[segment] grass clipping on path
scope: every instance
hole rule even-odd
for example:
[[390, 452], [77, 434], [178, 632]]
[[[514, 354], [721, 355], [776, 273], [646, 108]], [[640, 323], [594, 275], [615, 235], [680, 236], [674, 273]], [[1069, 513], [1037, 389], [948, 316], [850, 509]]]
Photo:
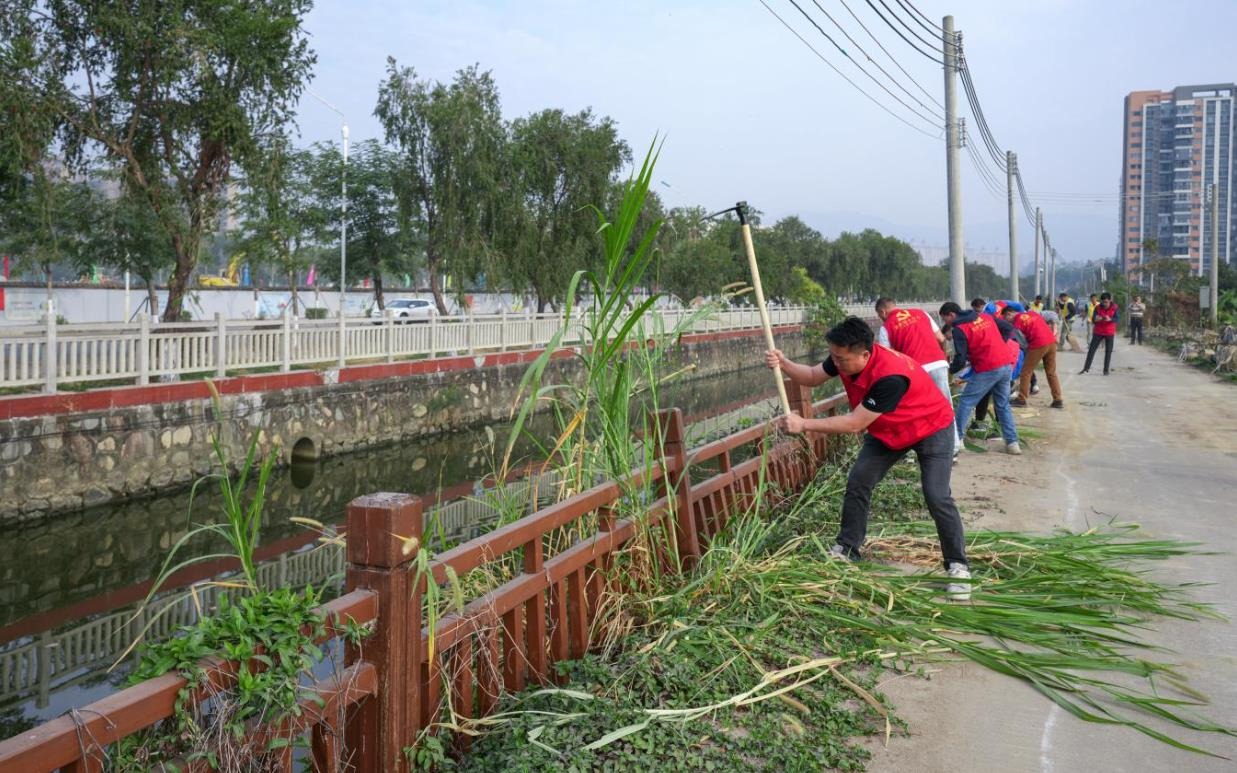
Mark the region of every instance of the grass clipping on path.
[[1158, 618], [1196, 620], [1219, 615], [1189, 598], [1190, 586], [1165, 586], [1147, 575], [1148, 562], [1195, 553], [1192, 544], [1141, 537], [1133, 525], [1043, 536], [1003, 532], [970, 534], [974, 601], [958, 604], [943, 598], [937, 543], [931, 523], [908, 521], [879, 524], [869, 546], [873, 561], [854, 565], [829, 558], [841, 485], [836, 473], [823, 477], [788, 510], [768, 518], [738, 517], [707, 553], [694, 574], [668, 581], [660, 596], [627, 599], [628, 611], [639, 622], [608, 661], [591, 657], [568, 668], [568, 686], [508, 698], [502, 714], [484, 722], [487, 732], [468, 762], [477, 769], [571, 769], [637, 765], [663, 769], [689, 767], [861, 768], [866, 753], [852, 737], [890, 731], [890, 713], [874, 685], [885, 668], [912, 669], [926, 658], [960, 657], [1022, 680], [1077, 717], [1092, 722], [1128, 726], [1179, 749], [1209, 753], [1174, 736], [1173, 728], [1237, 735], [1196, 712], [1206, 702], [1141, 634]]

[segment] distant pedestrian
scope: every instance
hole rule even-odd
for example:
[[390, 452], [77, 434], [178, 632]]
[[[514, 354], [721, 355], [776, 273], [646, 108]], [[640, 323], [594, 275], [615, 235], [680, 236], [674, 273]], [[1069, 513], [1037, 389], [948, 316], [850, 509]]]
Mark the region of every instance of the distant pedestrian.
[[1074, 322], [1078, 315], [1077, 303], [1065, 291], [1058, 295], [1057, 310], [1061, 323], [1060, 335], [1057, 348], [1062, 349], [1068, 344], [1073, 352], [1083, 352], [1082, 348], [1072, 332]]
[[1089, 297], [1085, 310], [1085, 322], [1087, 342], [1091, 340], [1093, 333], [1093, 317], [1095, 309], [1099, 304], [1099, 299], [1097, 295], [1093, 293]]
[[1044, 300], [1042, 295], [1036, 295], [1030, 306], [1030, 309], [1035, 312], [1042, 313], [1044, 310]]
[[[950, 366], [950, 373], [957, 373], [969, 362], [974, 372], [959, 398], [955, 413], [955, 426], [957, 433], [957, 448], [961, 447], [966, 427], [977, 404], [984, 395], [992, 391], [995, 410], [1008, 453], [1016, 455], [1021, 452], [1010, 402], [1008, 387], [1012, 371], [1007, 343], [1015, 329], [1006, 322], [972, 310], [965, 312], [955, 302], [946, 302], [939, 310], [942, 323], [951, 327], [955, 354]], [[1004, 388], [993, 391], [993, 387], [999, 384]]]
[[1129, 319], [1129, 326], [1130, 344], [1142, 345], [1143, 341], [1143, 317], [1147, 306], [1142, 302], [1141, 296], [1135, 295], [1128, 309]]
[[1093, 361], [1094, 356], [1102, 342], [1105, 348], [1103, 375], [1109, 375], [1113, 345], [1117, 325], [1118, 307], [1112, 300], [1110, 293], [1104, 292], [1100, 298], [1097, 305], [1093, 311], [1093, 334], [1090, 342], [1084, 367], [1080, 374], [1088, 373]]
[[1026, 406], [1030, 392], [1030, 387], [1035, 368], [1042, 361], [1053, 398], [1052, 408], [1064, 408], [1061, 388], [1056, 367], [1056, 343], [1053, 332], [1042, 316], [1034, 312], [1018, 312], [1008, 306], [1003, 313], [1004, 319], [1011, 324], [1027, 338], [1027, 351], [1019, 383], [1019, 395], [1011, 404], [1016, 407]]

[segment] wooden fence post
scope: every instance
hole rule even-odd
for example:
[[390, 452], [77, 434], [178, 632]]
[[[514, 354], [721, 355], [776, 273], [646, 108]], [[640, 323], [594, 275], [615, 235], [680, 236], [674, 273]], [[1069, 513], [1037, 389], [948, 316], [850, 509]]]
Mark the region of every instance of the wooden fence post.
[[377, 696], [367, 702], [350, 718], [345, 734], [358, 773], [380, 773], [409, 770], [403, 749], [415, 741], [415, 724], [420, 712], [420, 689], [416, 676], [421, 657], [421, 591], [423, 580], [414, 576], [413, 569], [422, 534], [422, 501], [408, 494], [380, 493], [355, 498], [347, 507], [347, 592], [365, 588], [378, 594], [378, 615], [374, 632], [356, 644], [347, 645], [347, 663], [362, 659], [375, 665], [379, 686]]
[[657, 412], [656, 418], [660, 431], [664, 456], [667, 462], [672, 462], [677, 469], [667, 473], [665, 480], [665, 490], [668, 496], [673, 492], [676, 542], [681, 564], [686, 568], [694, 566], [701, 554], [699, 540], [693, 510], [690, 475], [687, 465], [687, 449], [684, 435], [685, 429], [682, 411], [679, 407]]
[[[805, 419], [813, 419], [812, 387], [796, 383], [787, 377], [784, 381], [791, 410]], [[811, 457], [804, 460], [806, 467], [807, 479], [814, 476], [823, 457], [823, 449], [817, 450], [818, 443], [826, 441], [827, 436], [814, 435], [806, 432], [804, 436]]]

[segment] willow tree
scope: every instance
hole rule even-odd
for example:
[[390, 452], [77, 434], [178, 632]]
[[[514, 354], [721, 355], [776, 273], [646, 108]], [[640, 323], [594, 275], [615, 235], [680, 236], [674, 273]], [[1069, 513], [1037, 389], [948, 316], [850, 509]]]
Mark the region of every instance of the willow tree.
[[630, 149], [617, 135], [614, 123], [608, 118], [595, 119], [589, 109], [573, 115], [556, 109], [547, 109], [514, 121], [511, 128], [510, 165], [510, 201], [518, 212], [506, 251], [505, 272], [514, 287], [530, 291], [536, 296], [537, 312], [543, 312], [548, 304], [560, 302], [575, 271], [588, 268], [592, 258], [600, 259], [596, 217], [591, 207], [605, 206], [620, 166], [630, 160]]
[[375, 113], [384, 128], [386, 141], [397, 148], [395, 191], [405, 232], [423, 243], [430, 288], [440, 314], [447, 314], [441, 279], [449, 272], [459, 279], [474, 278], [485, 271], [500, 202], [500, 178], [506, 142], [497, 88], [488, 72], [482, 72], [475, 66], [459, 71], [450, 84], [419, 79], [412, 67], [399, 67], [394, 58], [388, 58], [387, 77], [381, 84]]
[[54, 146], [70, 168], [84, 170], [97, 161], [117, 169], [127, 190], [145, 198], [166, 232], [175, 259], [163, 319], [178, 320], [186, 287], [194, 270], [204, 233], [211, 229], [226, 198], [226, 188], [234, 163], [246, 168], [261, 155], [260, 139], [288, 123], [314, 60], [302, 24], [312, 0], [134, 0], [118, 3], [77, 0], [7, 0], [0, 35], [6, 78], [16, 78], [23, 88], [6, 88], [6, 108], [55, 118]]

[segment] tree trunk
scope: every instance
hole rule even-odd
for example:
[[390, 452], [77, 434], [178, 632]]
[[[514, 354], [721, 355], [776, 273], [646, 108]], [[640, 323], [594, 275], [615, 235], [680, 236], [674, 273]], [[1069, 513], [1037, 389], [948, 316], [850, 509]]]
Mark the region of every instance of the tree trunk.
[[540, 314], [544, 313], [546, 307], [549, 301], [539, 293], [537, 293], [537, 309], [536, 313]]
[[184, 239], [178, 235], [173, 238], [173, 244], [176, 254], [176, 266], [168, 282], [168, 296], [162, 317], [163, 321], [170, 322], [179, 321], [182, 313], [183, 300], [190, 276], [195, 264], [195, 255], [187, 249]]
[[46, 288], [46, 300], [45, 311], [49, 313], [53, 313], [53, 291], [52, 268], [50, 262], [43, 264], [45, 274]]
[[289, 270], [289, 283], [291, 295], [290, 298], [291, 314], [296, 316], [298, 312], [298, 299], [297, 276], [295, 269]]
[[372, 274], [374, 286], [374, 291], [377, 307], [380, 311], [385, 309], [385, 302], [383, 292], [382, 276], [380, 272], [376, 272]]
[[427, 255], [427, 264], [430, 289], [436, 305], [439, 315], [446, 316], [448, 312], [440, 285], [438, 271], [441, 260], [439, 257]]
[[151, 277], [143, 277], [146, 287], [148, 298], [149, 314], [154, 316], [158, 307], [158, 302], [156, 289]]

